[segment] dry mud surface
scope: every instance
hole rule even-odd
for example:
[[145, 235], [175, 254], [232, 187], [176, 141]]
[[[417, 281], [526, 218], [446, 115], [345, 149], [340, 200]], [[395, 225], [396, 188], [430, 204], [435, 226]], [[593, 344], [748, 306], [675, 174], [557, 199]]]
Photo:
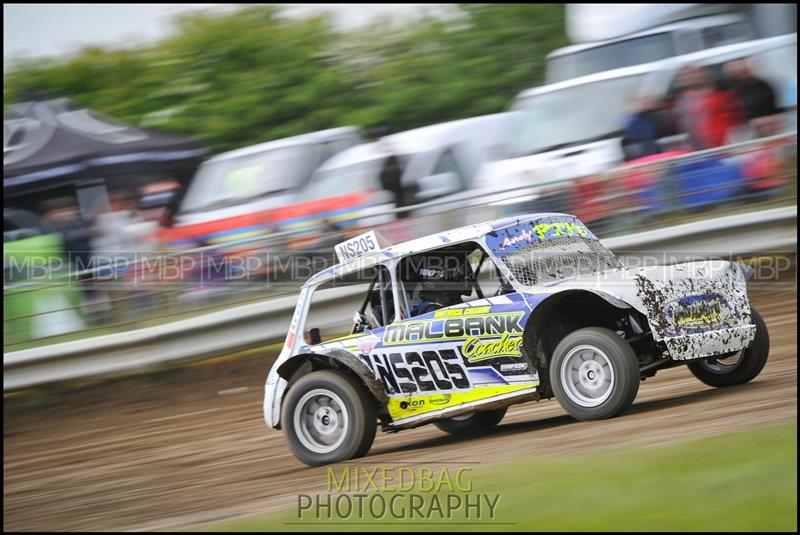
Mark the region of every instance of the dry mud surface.
[[[324, 490], [325, 468], [307, 468], [291, 455], [280, 432], [265, 428], [261, 412], [264, 377], [274, 355], [203, 366], [64, 391], [5, 399], [4, 409], [4, 530], [145, 530], [187, 526], [241, 515], [262, 513], [296, 504], [297, 494]], [[683, 367], [666, 370], [642, 384], [635, 405], [620, 418], [597, 422], [577, 422], [568, 417], [555, 400], [513, 406], [499, 427], [477, 438], [451, 438], [431, 425], [397, 434], [379, 434], [365, 462], [464, 462], [493, 463], [520, 456], [540, 456], [659, 443], [797, 420], [796, 286], [781, 290], [751, 291], [751, 298], [768, 323], [771, 339], [770, 359], [761, 375], [750, 384], [717, 390], [700, 383]]]

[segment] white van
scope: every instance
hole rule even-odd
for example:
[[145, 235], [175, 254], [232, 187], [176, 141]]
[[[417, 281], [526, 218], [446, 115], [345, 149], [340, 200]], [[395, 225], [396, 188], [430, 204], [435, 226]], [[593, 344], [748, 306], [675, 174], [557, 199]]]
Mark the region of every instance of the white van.
[[290, 137], [235, 150], [213, 157], [201, 165], [181, 202], [174, 227], [158, 232], [158, 239], [166, 248], [181, 249], [235, 243], [243, 239], [254, 239], [286, 228], [307, 225], [341, 211], [343, 200], [337, 199], [331, 202], [316, 203], [312, 206], [296, 206], [288, 212], [284, 208], [298, 203], [314, 171], [330, 157], [363, 142], [361, 131], [356, 127], [342, 127]]
[[305, 187], [314, 171], [330, 157], [363, 142], [360, 129], [356, 127], [340, 127], [276, 140], [235, 150], [218, 155], [204, 162], [198, 170], [182, 200], [177, 216], [178, 225], [185, 225], [220, 219], [249, 212], [254, 212], [282, 205], [295, 200], [298, 191]]
[[511, 106], [514, 116], [501, 145], [506, 147], [505, 159], [487, 163], [474, 181], [477, 188], [495, 191], [567, 180], [604, 172], [622, 162], [621, 130], [631, 104], [638, 95], [665, 96], [677, 70], [681, 65], [698, 65], [717, 66], [735, 59], [752, 57], [755, 73], [769, 81], [778, 96], [791, 79], [796, 79], [796, 33], [729, 45], [636, 66], [621, 68], [527, 90], [519, 94]]
[[725, 14], [678, 21], [612, 39], [571, 45], [557, 49], [547, 55], [546, 79], [547, 83], [554, 83], [624, 67], [639, 65], [690, 53], [735, 43], [750, 41], [755, 37], [750, 23], [744, 16], [737, 14]]
[[735, 43], [793, 33], [797, 30], [797, 4], [743, 4], [589, 4], [566, 4], [566, 31], [573, 44], [553, 51], [548, 55], [546, 83], [554, 83], [591, 74], [629, 66], [638, 65]]
[[337, 193], [376, 190], [382, 190], [390, 194], [385, 197], [387, 206], [404, 207], [442, 198], [472, 188], [475, 177], [481, 166], [501, 149], [493, 145], [501, 136], [511, 117], [510, 113], [500, 113], [437, 124], [386, 136], [377, 141], [356, 146], [337, 155], [321, 166], [310, 180], [313, 187], [308, 188], [303, 197], [304, 201], [324, 198]]

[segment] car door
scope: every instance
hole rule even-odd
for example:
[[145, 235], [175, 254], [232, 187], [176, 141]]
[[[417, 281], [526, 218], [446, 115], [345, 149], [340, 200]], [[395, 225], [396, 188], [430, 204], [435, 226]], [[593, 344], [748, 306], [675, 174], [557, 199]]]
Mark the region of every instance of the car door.
[[[420, 259], [420, 254], [398, 261], [394, 277], [393, 295], [397, 320], [371, 331], [372, 343], [367, 359], [376, 376], [384, 383], [389, 400], [388, 408], [395, 424], [436, 417], [466, 407], [476, 407], [501, 400], [533, 394], [538, 383], [538, 378], [522, 352], [522, 334], [527, 308], [520, 295], [514, 294], [486, 297], [476, 288], [460, 302], [416, 314], [409, 302], [413, 297], [415, 280], [407, 274], [408, 263]], [[468, 259], [477, 266], [484, 254], [481, 248], [480, 253]], [[468, 264], [467, 273], [472, 276], [473, 264]], [[484, 259], [484, 263], [491, 270], [491, 260]], [[431, 266], [418, 268], [434, 272]]]

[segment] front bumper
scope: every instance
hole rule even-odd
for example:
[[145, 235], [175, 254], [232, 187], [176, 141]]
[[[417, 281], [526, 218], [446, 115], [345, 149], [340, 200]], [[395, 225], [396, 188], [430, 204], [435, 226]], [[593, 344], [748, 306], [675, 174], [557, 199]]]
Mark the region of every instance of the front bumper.
[[265, 384], [265, 392], [263, 404], [263, 414], [266, 425], [271, 428], [279, 428], [280, 420], [280, 412], [282, 396], [288, 385], [286, 380], [278, 376], [277, 372], [274, 369], [269, 372], [267, 380]]
[[672, 359], [679, 360], [686, 360], [726, 354], [739, 351], [749, 346], [753, 341], [756, 329], [755, 325], [745, 325], [691, 334], [663, 338]]

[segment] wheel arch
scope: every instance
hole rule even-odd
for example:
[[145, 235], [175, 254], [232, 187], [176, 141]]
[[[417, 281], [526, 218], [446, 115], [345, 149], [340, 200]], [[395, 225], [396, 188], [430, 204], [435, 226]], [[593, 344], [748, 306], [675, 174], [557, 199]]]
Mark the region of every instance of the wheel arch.
[[350, 374], [358, 380], [364, 387], [379, 407], [384, 408], [388, 403], [388, 399], [381, 381], [375, 377], [371, 369], [359, 358], [344, 350], [331, 350], [324, 353], [308, 353], [296, 355], [282, 364], [277, 369], [277, 374], [289, 383], [282, 396], [281, 405], [293, 382], [310, 372], [319, 370], [330, 369], [343, 371]]
[[553, 352], [560, 341], [567, 335], [575, 330], [587, 327], [604, 327], [618, 331], [617, 321], [628, 314], [635, 313], [636, 309], [630, 304], [614, 296], [598, 290], [568, 289], [549, 296], [538, 304], [527, 320], [523, 334], [523, 346], [529, 359], [539, 374], [541, 383], [540, 389], [544, 397], [553, 396], [548, 377], [549, 365]]

